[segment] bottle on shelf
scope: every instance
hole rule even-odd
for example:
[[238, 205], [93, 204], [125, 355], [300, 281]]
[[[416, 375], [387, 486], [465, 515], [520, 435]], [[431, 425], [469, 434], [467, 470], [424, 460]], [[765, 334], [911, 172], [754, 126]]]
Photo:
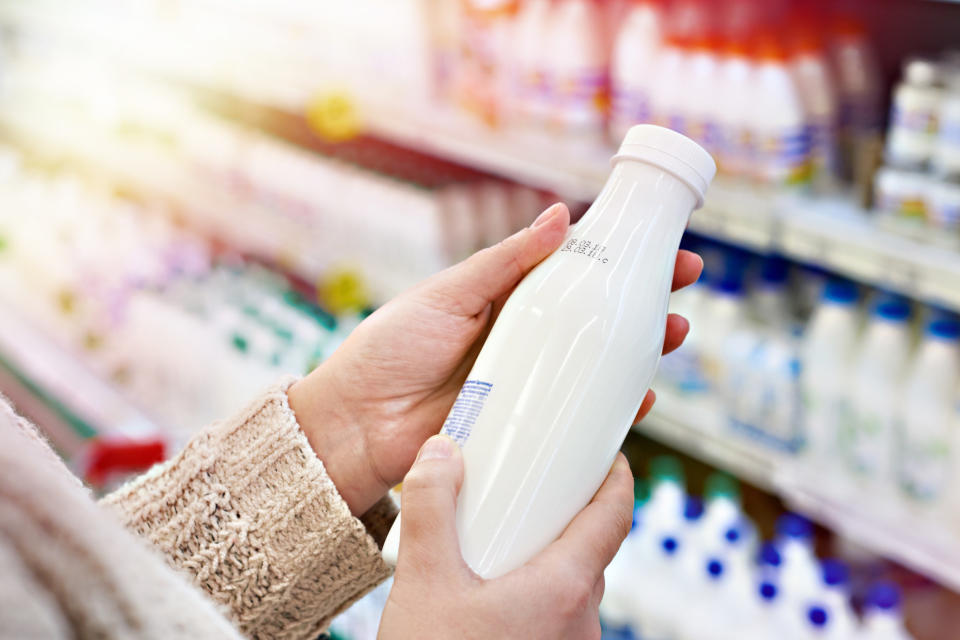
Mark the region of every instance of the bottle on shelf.
[[[659, 362], [676, 251], [691, 211], [699, 205], [716, 168], [710, 156], [694, 142], [674, 132], [649, 124], [632, 127], [614, 160], [611, 177], [593, 205], [570, 231], [561, 247], [532, 270], [509, 296], [444, 424], [444, 432], [462, 444], [466, 477], [458, 501], [457, 524], [464, 560], [482, 577], [496, 577], [521, 565], [556, 538], [599, 488], [629, 429]], [[384, 544], [384, 557], [395, 562], [402, 512]]]
[[609, 48], [605, 35], [606, 28], [602, 9], [595, 0], [559, 0], [550, 19], [549, 34], [549, 75], [553, 88], [552, 95], [554, 124], [566, 137], [580, 141], [595, 142], [603, 139], [607, 122], [609, 97]]
[[553, 87], [550, 71], [550, 57], [547, 52], [551, 51], [548, 29], [552, 6], [551, 0], [527, 0], [522, 2], [514, 22], [511, 43], [513, 49], [512, 54], [514, 106], [514, 116], [523, 123], [533, 125], [541, 125], [547, 122], [550, 113]]
[[820, 304], [815, 310], [807, 327], [802, 349], [801, 387], [805, 413], [804, 418], [805, 455], [813, 464], [823, 467], [832, 467], [839, 461], [841, 417], [848, 412], [844, 407], [847, 400], [846, 386], [858, 333], [857, 288], [851, 281], [833, 279], [824, 286]]
[[864, 612], [861, 637], [867, 640], [912, 640], [912, 637], [906, 629], [904, 624], [900, 607], [901, 596], [899, 587], [895, 583], [882, 582], [872, 585], [868, 592]]
[[908, 323], [910, 316], [909, 304], [898, 296], [889, 295], [882, 297], [874, 306], [872, 316], [859, 347], [851, 377], [850, 410], [842, 433], [845, 440], [844, 450], [848, 452], [848, 463], [857, 481], [890, 490], [891, 500], [884, 501], [891, 507], [896, 492], [895, 456], [897, 447], [895, 422], [902, 395], [904, 370], [910, 350], [910, 335]]
[[610, 138], [616, 140], [621, 139], [632, 125], [652, 122], [651, 95], [661, 44], [663, 25], [663, 16], [660, 4], [652, 0], [633, 0], [630, 5], [614, 43], [611, 61], [611, 95]]
[[942, 91], [938, 85], [938, 70], [935, 61], [919, 58], [911, 58], [904, 64], [902, 80], [894, 90], [891, 109], [890, 124], [885, 153], [886, 163], [904, 169], [923, 169], [927, 167], [933, 153]]
[[799, 187], [808, 185], [810, 176], [808, 150], [804, 111], [799, 92], [790, 71], [788, 53], [775, 32], [763, 31], [758, 34], [756, 42], [757, 68], [755, 78], [757, 85], [756, 100], [751, 109], [753, 123], [751, 135], [756, 142], [755, 153], [754, 176], [759, 184], [775, 188]]
[[835, 559], [829, 558], [821, 561], [823, 591], [821, 596], [823, 608], [827, 611], [831, 621], [830, 626], [835, 637], [842, 638], [850, 638], [855, 637], [859, 622], [851, 605], [851, 600], [848, 588], [849, 576], [849, 569], [845, 563]]
[[953, 314], [935, 313], [926, 328], [926, 334], [906, 373], [902, 403], [898, 412], [896, 436], [899, 464], [899, 479], [902, 487], [915, 504], [931, 507], [945, 504], [952, 485], [953, 443], [956, 438], [957, 425], [953, 424], [953, 415], [957, 399], [956, 392], [960, 377], [960, 322]]
[[820, 574], [819, 565], [813, 549], [813, 528], [810, 522], [801, 516], [791, 513], [786, 513], [778, 518], [776, 525], [777, 533], [776, 544], [781, 563], [778, 569], [779, 584], [788, 607], [796, 610], [818, 596], [820, 589]]
[[790, 65], [790, 69], [801, 98], [805, 116], [807, 141], [809, 145], [811, 179], [814, 186], [820, 190], [828, 189], [832, 184], [837, 171], [836, 146], [836, 133], [838, 113], [837, 98], [826, 50], [817, 30], [808, 22], [802, 21], [795, 35], [795, 45]]
[[752, 109], [758, 89], [756, 81], [756, 59], [750, 54], [747, 37], [733, 37], [726, 39], [718, 73], [720, 86], [725, 89], [716, 96], [716, 114], [718, 126], [718, 138], [717, 153], [719, 169], [724, 176], [741, 179], [748, 177], [756, 161], [756, 141], [752, 134], [753, 121]]

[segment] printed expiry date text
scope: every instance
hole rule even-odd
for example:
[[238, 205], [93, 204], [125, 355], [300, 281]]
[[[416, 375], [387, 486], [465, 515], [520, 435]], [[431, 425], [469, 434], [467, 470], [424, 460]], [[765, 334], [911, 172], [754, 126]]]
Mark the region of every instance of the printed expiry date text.
[[576, 253], [595, 260], [603, 264], [607, 263], [608, 259], [604, 254], [607, 248], [606, 246], [589, 240], [574, 237], [567, 240], [560, 251], [565, 252]]

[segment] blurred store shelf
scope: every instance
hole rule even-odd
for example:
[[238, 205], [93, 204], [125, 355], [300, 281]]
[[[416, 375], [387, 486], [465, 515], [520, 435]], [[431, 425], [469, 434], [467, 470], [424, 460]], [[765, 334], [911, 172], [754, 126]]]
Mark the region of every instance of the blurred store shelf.
[[728, 472], [758, 487], [776, 494], [790, 507], [876, 554], [891, 559], [954, 589], [960, 589], [960, 537], [945, 523], [893, 496], [880, 494], [874, 489], [853, 486], [832, 476], [830, 470], [810, 469], [799, 459], [771, 450], [727, 429], [722, 418], [724, 410], [707, 399], [694, 399], [659, 390], [656, 405], [647, 418], [633, 428], [639, 432]]
[[102, 379], [69, 350], [51, 339], [50, 334], [26, 319], [14, 308], [0, 300], [0, 386], [20, 410], [41, 424], [55, 446], [67, 456], [73, 457], [84, 452], [93, 440], [106, 438], [155, 439], [160, 432], [155, 424], [120, 394], [113, 385]]

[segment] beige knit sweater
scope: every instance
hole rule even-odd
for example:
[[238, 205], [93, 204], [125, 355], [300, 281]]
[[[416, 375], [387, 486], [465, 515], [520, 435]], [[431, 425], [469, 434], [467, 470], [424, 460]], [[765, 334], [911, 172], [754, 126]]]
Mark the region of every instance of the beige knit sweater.
[[104, 498], [99, 506], [27, 421], [17, 417], [0, 396], [0, 638], [235, 638], [244, 635], [260, 638], [316, 638], [332, 617], [389, 575], [378, 548], [397, 509], [387, 496], [360, 520], [353, 518], [300, 429], [286, 400], [287, 381], [269, 390], [233, 419], [215, 424], [198, 434], [181, 453]]

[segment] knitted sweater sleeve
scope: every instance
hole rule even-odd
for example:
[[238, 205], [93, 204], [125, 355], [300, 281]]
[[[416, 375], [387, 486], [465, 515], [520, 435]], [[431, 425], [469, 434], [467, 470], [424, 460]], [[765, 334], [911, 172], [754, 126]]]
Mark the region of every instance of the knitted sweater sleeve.
[[130, 528], [154, 543], [172, 565], [184, 571], [215, 600], [228, 608], [240, 630], [250, 637], [291, 638], [315, 638], [334, 616], [387, 577], [390, 571], [381, 559], [379, 547], [397, 510], [388, 495], [360, 519], [354, 518], [299, 427], [286, 399], [290, 380], [269, 390], [233, 419], [212, 425], [193, 438], [179, 454], [102, 499]]

